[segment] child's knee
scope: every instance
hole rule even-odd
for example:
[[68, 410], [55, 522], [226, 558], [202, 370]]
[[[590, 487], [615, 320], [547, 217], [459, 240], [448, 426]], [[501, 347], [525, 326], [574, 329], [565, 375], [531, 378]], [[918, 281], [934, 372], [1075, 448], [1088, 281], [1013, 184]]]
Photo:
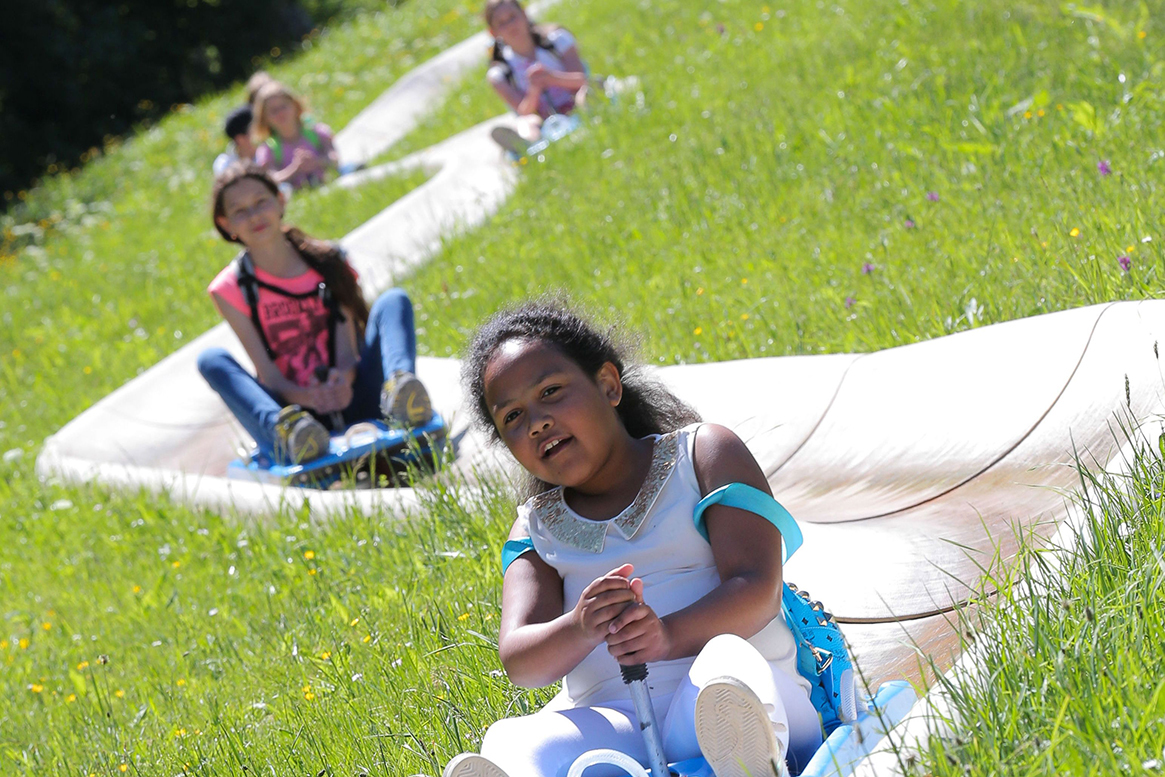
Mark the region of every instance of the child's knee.
[[504, 758], [507, 754], [523, 749], [522, 740], [522, 718], [503, 718], [490, 725], [483, 738], [480, 752], [485, 757], [497, 762], [499, 758]]
[[402, 288], [394, 287], [383, 292], [375, 301], [370, 311], [370, 318], [375, 318], [381, 315], [394, 313], [398, 314], [402, 311], [412, 311], [412, 304], [410, 298]]
[[223, 348], [215, 347], [202, 351], [197, 358], [197, 367], [200, 373], [205, 379], [210, 380], [215, 376], [221, 374], [232, 359], [229, 353]]

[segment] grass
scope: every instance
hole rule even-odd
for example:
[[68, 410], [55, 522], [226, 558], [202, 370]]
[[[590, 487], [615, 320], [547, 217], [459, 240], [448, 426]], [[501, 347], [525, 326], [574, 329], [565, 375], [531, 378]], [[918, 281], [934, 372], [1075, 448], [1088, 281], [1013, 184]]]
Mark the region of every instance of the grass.
[[[455, 239], [405, 283], [417, 305], [422, 349], [454, 354], [483, 314], [546, 288], [567, 288], [587, 306], [642, 333], [644, 358], [664, 363], [882, 348], [990, 323], [1094, 302], [1157, 296], [1162, 285], [1159, 174], [1165, 62], [1161, 2], [1076, 8], [1037, 0], [772, 4], [564, 2], [549, 17], [574, 29], [595, 72], [640, 75], [644, 98], [594, 103], [583, 130], [526, 166], [519, 190], [488, 225]], [[497, 552], [513, 510], [502, 486], [475, 502], [455, 491], [427, 491], [427, 506], [403, 525], [356, 512], [323, 526], [286, 513], [259, 522], [193, 510], [157, 498], [39, 482], [31, 468], [40, 441], [75, 414], [215, 321], [202, 288], [233, 251], [211, 236], [204, 205], [218, 122], [240, 95], [234, 91], [182, 111], [29, 194], [2, 224], [0, 363], [0, 506], [0, 762], [17, 774], [223, 773], [434, 774], [451, 754], [476, 747], [486, 724], [532, 707], [545, 695], [518, 691], [502, 678], [493, 644], [498, 608]], [[1045, 655], [1000, 654], [999, 673], [1015, 672], [1018, 684], [984, 697], [999, 710], [972, 718], [967, 737], [938, 745], [926, 767], [938, 771], [949, 761], [1042, 773], [1074, 771], [1089, 748], [1110, 750], [1115, 730], [1135, 774], [1161, 745], [1144, 730], [1162, 696], [1125, 647], [1138, 646], [1144, 667], [1161, 666], [1160, 605], [1150, 583], [1160, 526], [1147, 519], [1120, 577], [1154, 622], [1129, 622], [1130, 599], [1113, 589], [1082, 597], [1106, 557], [1081, 555], [1070, 602], [1093, 610], [1092, 631], [1064, 632], [1082, 659], [1060, 678]], [[310, 95], [315, 113], [339, 127], [411, 65], [477, 28], [477, 8], [448, 0], [364, 15], [328, 31], [275, 72]], [[308, 229], [334, 238], [420, 181], [410, 177], [358, 194], [316, 192], [292, 203]], [[425, 146], [498, 111], [482, 78], [471, 78], [394, 153]], [[1049, 756], [1022, 732], [1072, 744], [1075, 755]], [[1142, 484], [1155, 483], [1157, 460], [1145, 453]], [[1105, 502], [1127, 519], [1147, 492], [1138, 503]], [[1134, 703], [1127, 714], [1113, 706], [1122, 693]]]
[[932, 739], [924, 766], [935, 775], [1057, 774], [1160, 774], [1165, 765], [1165, 686], [1159, 671], [1160, 646], [1165, 643], [1165, 562], [1160, 541], [1165, 534], [1164, 471], [1160, 451], [1136, 434], [1127, 472], [1120, 476], [1083, 472], [1077, 502], [1085, 516], [1079, 534], [1059, 544], [1053, 557], [1044, 543], [1026, 543], [1016, 563], [990, 580], [1002, 597], [1001, 606], [989, 608], [978, 628], [979, 667], [957, 686], [948, 686], [961, 725], [950, 735]]
[[[427, 329], [424, 345], [437, 355], [455, 351], [472, 327], [499, 304], [550, 288], [566, 289], [591, 308], [615, 314], [643, 336], [646, 355], [665, 363], [768, 355], [869, 350], [920, 340], [979, 325], [1108, 300], [1151, 297], [1161, 290], [1161, 240], [1156, 219], [1162, 208], [1157, 135], [1164, 113], [1158, 34], [1138, 8], [1115, 5], [1097, 13], [1099, 22], [1046, 2], [969, 4], [943, 0], [918, 4], [797, 5], [724, 3], [712, 13], [692, 4], [661, 2], [627, 8], [604, 3], [564, 6], [552, 17], [603, 42], [587, 52], [595, 71], [638, 75], [644, 80], [644, 106], [629, 100], [596, 109], [585, 132], [546, 156], [489, 226], [450, 243], [409, 282]], [[480, 119], [475, 107], [489, 87], [476, 80], [450, 101], [444, 120], [459, 127]], [[484, 273], [473, 268], [519, 266], [521, 270]]]

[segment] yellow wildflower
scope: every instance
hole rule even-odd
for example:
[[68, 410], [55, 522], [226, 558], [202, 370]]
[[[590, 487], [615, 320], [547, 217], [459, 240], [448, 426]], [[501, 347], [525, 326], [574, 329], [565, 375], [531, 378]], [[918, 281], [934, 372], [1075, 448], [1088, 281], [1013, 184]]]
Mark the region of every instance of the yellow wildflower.
[[1023, 119], [1028, 119], [1032, 118], [1032, 113], [1029, 111], [1025, 111], [1023, 115]]
[[702, 334], [703, 330], [702, 327], [697, 327], [693, 330], [693, 334], [697, 336], [701, 334]]
[[89, 663], [86, 659], [77, 664], [77, 670], [82, 671], [89, 667]]
[[761, 22], [757, 22], [754, 27], [754, 29], [758, 32], [763, 30], [764, 26], [765, 25]]
[[353, 626], [357, 625], [360, 620], [359, 617], [352, 619], [349, 625]]
[[186, 680], [182, 678], [181, 678], [176, 681], [176, 685], [180, 687], [185, 686], [186, 684]]
[[705, 291], [703, 287], [699, 287], [696, 292], [697, 296], [699, 296], [703, 295]]
[[1079, 236], [1080, 232], [1079, 228], [1078, 228], [1073, 227], [1069, 233], [1070, 236], [1074, 238]]
[[309, 576], [313, 576], [317, 574], [317, 570], [314, 568], [308, 570], [308, 572]]
[[172, 568], [176, 569], [180, 567], [181, 563], [180, 561], [176, 560], [171, 563]]
[[1139, 39], [1145, 39], [1147, 36], [1147, 32], [1144, 30], [1140, 30], [1137, 34]]
[[314, 693], [309, 691], [304, 694], [304, 698], [309, 701], [313, 700], [315, 698], [315, 694]]
[[114, 696], [119, 699], [124, 697], [125, 695], [125, 691], [121, 689], [117, 689], [119, 690], [115, 691]]
[[1126, 247], [1126, 253], [1130, 253], [1135, 252], [1136, 248], [1134, 245], [1130, 245]]
[[365, 644], [370, 642], [372, 638], [370, 634], [364, 637], [362, 641]]
[[136, 594], [141, 592], [143, 588], [139, 585], [134, 585], [132, 589], [132, 592]]
[[741, 283], [743, 285], [747, 285], [749, 281], [748, 282], [748, 278], [742, 278]]
[[330, 651], [324, 651], [320, 654], [320, 658], [325, 661], [330, 660], [331, 655]]
[[66, 699], [67, 703], [73, 703], [75, 702], [77, 698], [75, 694], [69, 694], [69, 695]]
[[92, 367], [88, 365], [86, 365], [83, 369], [83, 373], [86, 375], [90, 375], [92, 372]]
[[23, 650], [28, 648], [30, 643], [27, 638], [20, 638], [18, 642], [19, 648]]
[[311, 560], [315, 558], [315, 552], [311, 550], [304, 551], [303, 558], [306, 560]]
[[748, 313], [744, 313], [740, 317], [742, 321], [747, 320], [748, 320], [749, 316], [749, 314]]
[[1045, 112], [1042, 108], [1037, 111], [1037, 117], [1041, 117], [1045, 116]]
[[52, 628], [52, 624], [48, 622], [44, 622], [43, 624], [42, 622], [42, 629], [46, 631], [50, 631]]
[[469, 619], [471, 615], [467, 612], [465, 612], [458, 616], [458, 621], [462, 621], [462, 622]]
[[124, 763], [123, 763], [118, 766], [119, 771], [125, 773], [128, 769], [128, 765]]
[[41, 693], [44, 689], [43, 685], [36, 683], [34, 683], [29, 686], [29, 690], [35, 693]]

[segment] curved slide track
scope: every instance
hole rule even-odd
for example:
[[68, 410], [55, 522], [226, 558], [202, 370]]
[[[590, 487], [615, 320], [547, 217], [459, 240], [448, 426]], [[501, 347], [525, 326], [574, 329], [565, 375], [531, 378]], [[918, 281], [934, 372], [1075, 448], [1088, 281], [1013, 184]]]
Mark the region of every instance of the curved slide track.
[[[988, 564], [1013, 552], [1019, 528], [1049, 535], [1071, 510], [1065, 494], [1077, 484], [1076, 455], [1091, 466], [1117, 466], [1121, 460], [1117, 423], [1142, 424], [1165, 413], [1165, 383], [1156, 347], [1165, 338], [1165, 301], [1112, 303], [1001, 324], [876, 353], [774, 358], [662, 368], [659, 375], [706, 417], [731, 426], [746, 440], [765, 470], [775, 494], [801, 522], [807, 539], [785, 576], [826, 604], [840, 622], [871, 688], [883, 679], [923, 677], [920, 658], [931, 657], [943, 668], [955, 658], [959, 640], [951, 622]], [[40, 474], [168, 493], [175, 500], [222, 510], [261, 514], [285, 505], [324, 515], [355, 506], [399, 515], [418, 501], [412, 489], [322, 492], [226, 480], [226, 466], [248, 440], [227, 409], [196, 373], [197, 354], [216, 345], [246, 359], [226, 324], [217, 326], [95, 404], [47, 440], [36, 465]], [[442, 235], [479, 224], [495, 211], [517, 182], [514, 171], [489, 140], [490, 121], [404, 159], [341, 180], [340, 186], [418, 166], [433, 173], [427, 182], [342, 239], [367, 288], [379, 290], [438, 249]], [[485, 58], [486, 37], [474, 36], [402, 78], [340, 133], [337, 141], [345, 159], [368, 160], [403, 136], [450, 83]], [[468, 426], [454, 359], [421, 358], [417, 371], [430, 389], [436, 409], [451, 421], [457, 467], [469, 477], [506, 466], [500, 454]]]

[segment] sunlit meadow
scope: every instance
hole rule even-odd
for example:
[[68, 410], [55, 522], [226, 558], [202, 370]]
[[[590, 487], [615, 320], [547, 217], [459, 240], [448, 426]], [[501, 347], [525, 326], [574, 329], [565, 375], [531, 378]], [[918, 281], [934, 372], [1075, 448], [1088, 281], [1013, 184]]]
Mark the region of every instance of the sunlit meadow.
[[[863, 3], [563, 2], [549, 17], [574, 29], [595, 73], [639, 76], [641, 87], [612, 101], [593, 99], [582, 130], [522, 168], [520, 189], [488, 225], [456, 238], [405, 284], [417, 305], [424, 351], [455, 354], [474, 325], [496, 307], [548, 288], [569, 289], [583, 304], [641, 334], [643, 358], [663, 363], [883, 348], [994, 322], [1107, 300], [1156, 296], [1161, 286], [1160, 182], [1165, 64], [1161, 2], [1080, 7], [1044, 2], [871, 0]], [[505, 486], [473, 499], [454, 488], [427, 492], [425, 508], [403, 523], [357, 512], [320, 526], [290, 513], [258, 521], [190, 510], [159, 499], [37, 482], [31, 466], [42, 440], [81, 410], [216, 321], [202, 289], [233, 252], [211, 232], [205, 202], [222, 115], [241, 98], [237, 90], [202, 102], [103, 150], [81, 172], [47, 180], [2, 220], [0, 369], [0, 763], [17, 774], [437, 774], [447, 756], [475, 746], [489, 721], [532, 708], [542, 697], [509, 686], [497, 662], [498, 550], [513, 511]], [[1077, 771], [1090, 748], [1111, 752], [1117, 730], [1124, 759], [1097, 760], [1103, 770], [1154, 773], [1163, 742], [1143, 733], [1148, 713], [1113, 718], [1122, 697], [1160, 706], [1159, 677], [1124, 662], [1120, 676], [1054, 671], [1056, 644], [1035, 642], [1027, 658], [1001, 652], [999, 669], [1021, 679], [990, 697], [998, 716], [981, 715], [966, 737], [932, 753], [935, 774]], [[339, 127], [408, 68], [478, 28], [477, 5], [441, 0], [362, 15], [313, 38], [310, 50], [271, 69], [308, 94], [315, 114]], [[315, 192], [296, 199], [291, 214], [312, 232], [336, 238], [424, 180], [412, 175], [357, 192]], [[1086, 605], [1095, 617], [1087, 660], [1103, 662], [1106, 643], [1129, 633], [1146, 667], [1162, 666], [1159, 598], [1139, 601], [1154, 617], [1130, 629], [1128, 599], [1103, 593]], [[388, 157], [423, 147], [498, 112], [494, 97], [475, 75]], [[1153, 574], [1159, 523], [1159, 467], [1149, 453], [1135, 480], [1136, 500], [1111, 500], [1111, 513], [1155, 516], [1128, 545], [1129, 577]], [[1071, 735], [1074, 747], [1059, 761], [1037, 745]], [[1073, 582], [1101, 562], [1086, 556]]]

